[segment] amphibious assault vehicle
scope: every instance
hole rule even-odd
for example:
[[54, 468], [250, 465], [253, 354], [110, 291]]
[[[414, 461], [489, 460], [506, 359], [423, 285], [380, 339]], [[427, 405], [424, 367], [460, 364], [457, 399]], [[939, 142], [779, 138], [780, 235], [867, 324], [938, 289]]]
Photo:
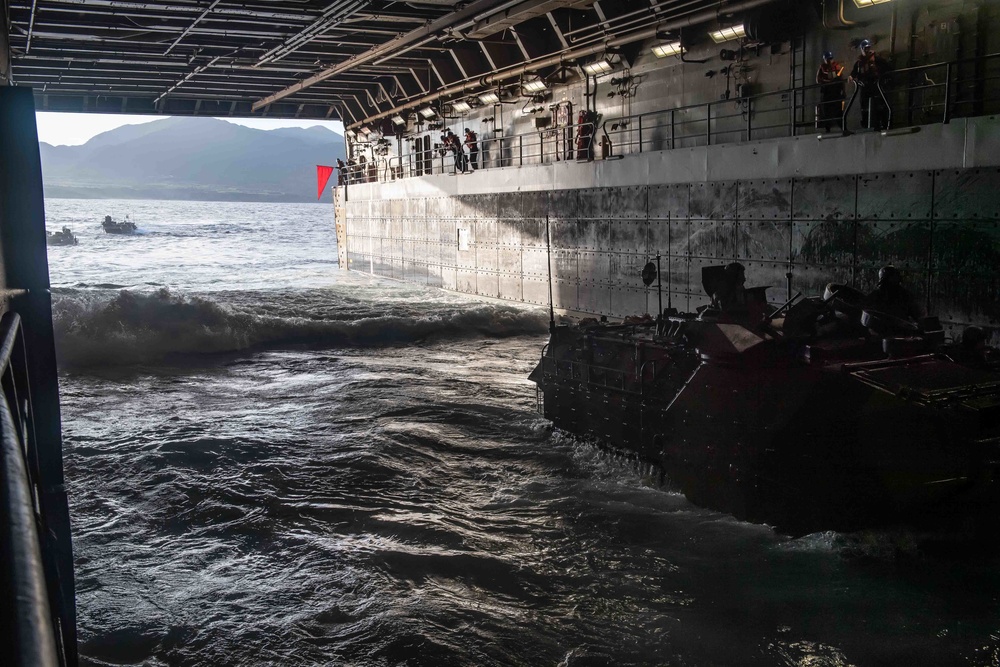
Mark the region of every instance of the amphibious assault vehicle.
[[695, 504], [795, 535], [825, 530], [846, 531], [900, 525], [919, 529], [964, 531], [995, 520], [1000, 501], [1000, 375], [988, 348], [950, 343], [935, 318], [926, 318], [919, 324], [862, 308], [863, 295], [845, 286], [830, 286], [823, 297], [795, 298], [754, 323], [735, 321], [711, 307], [694, 314], [675, 314], [669, 308], [661, 318], [634, 318], [618, 325], [590, 320], [571, 326], [555, 326], [530, 379], [537, 383], [540, 410], [558, 428], [598, 440], [661, 467], [669, 482]]

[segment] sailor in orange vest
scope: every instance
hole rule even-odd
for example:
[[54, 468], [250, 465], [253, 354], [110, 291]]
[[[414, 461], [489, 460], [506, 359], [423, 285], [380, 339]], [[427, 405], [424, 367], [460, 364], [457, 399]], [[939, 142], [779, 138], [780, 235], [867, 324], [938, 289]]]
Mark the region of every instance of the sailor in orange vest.
[[821, 102], [818, 108], [816, 127], [824, 126], [824, 131], [829, 132], [833, 124], [842, 125], [843, 101], [845, 97], [843, 75], [844, 66], [834, 59], [834, 55], [830, 50], [823, 53], [823, 60], [816, 74], [816, 83], [821, 85]]
[[862, 127], [877, 129], [884, 129], [885, 123], [885, 109], [883, 108], [882, 97], [878, 89], [881, 80], [890, 68], [889, 63], [873, 50], [871, 40], [863, 39], [859, 44], [861, 53], [855, 63], [849, 79], [856, 82], [860, 87], [860, 97], [862, 120]]

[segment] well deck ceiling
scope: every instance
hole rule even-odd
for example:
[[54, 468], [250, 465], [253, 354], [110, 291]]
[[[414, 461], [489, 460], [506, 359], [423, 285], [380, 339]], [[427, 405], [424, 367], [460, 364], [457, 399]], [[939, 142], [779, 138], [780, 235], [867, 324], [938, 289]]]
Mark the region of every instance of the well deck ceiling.
[[635, 30], [728, 6], [718, 0], [479, 0], [414, 0], [406, 3], [377, 0], [177, 0], [142, 2], [118, 0], [6, 0], [12, 82], [35, 87], [38, 110], [145, 114], [288, 117], [359, 122], [445, 88], [474, 81], [489, 74], [610, 41]]

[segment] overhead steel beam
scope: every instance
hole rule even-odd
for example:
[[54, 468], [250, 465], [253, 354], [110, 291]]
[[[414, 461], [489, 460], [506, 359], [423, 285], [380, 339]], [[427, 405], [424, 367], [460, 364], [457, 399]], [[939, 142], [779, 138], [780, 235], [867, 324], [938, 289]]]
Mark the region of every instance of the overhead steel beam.
[[694, 13], [682, 18], [660, 22], [652, 26], [631, 32], [594, 44], [564, 51], [492, 73], [480, 78], [454, 84], [436, 92], [381, 113], [364, 119], [364, 122], [370, 122], [405, 111], [410, 108], [432, 103], [443, 97], [448, 97], [486, 88], [495, 83], [520, 76], [526, 73], [604, 52], [608, 49], [654, 38], [658, 32], [696, 25], [720, 19], [723, 14], [746, 11], [775, 2], [777, 0], [744, 0], [740, 2], [719, 5], [714, 9]]
[[594, 0], [526, 0], [504, 10], [500, 11], [477, 22], [473, 28], [466, 36], [473, 39], [483, 38], [503, 31], [533, 18], [542, 16], [554, 10], [562, 8], [576, 8], [588, 5]]
[[473, 19], [480, 14], [503, 4], [503, 0], [475, 0], [464, 7], [430, 23], [373, 48], [363, 53], [352, 56], [344, 61], [317, 74], [254, 103], [252, 107], [255, 110], [296, 93], [318, 83], [363, 64], [369, 63], [396, 52], [413, 43], [460, 25]]
[[213, 0], [210, 6], [205, 9], [170, 45], [163, 54], [165, 56], [169, 54], [191, 31], [202, 19], [215, 9], [221, 0]]

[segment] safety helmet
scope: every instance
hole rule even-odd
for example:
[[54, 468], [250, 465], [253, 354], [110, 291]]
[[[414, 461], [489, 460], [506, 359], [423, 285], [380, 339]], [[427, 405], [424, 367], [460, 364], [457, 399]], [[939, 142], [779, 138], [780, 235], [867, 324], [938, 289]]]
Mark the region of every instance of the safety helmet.
[[732, 262], [725, 267], [725, 273], [730, 276], [735, 276], [741, 274], [745, 274], [745, 267], [741, 263], [737, 262]]
[[834, 56], [833, 52], [831, 51], [825, 51], [823, 54], [823, 59], [826, 60], [832, 60]]
[[879, 285], [886, 284], [898, 284], [901, 280], [901, 275], [898, 269], [893, 265], [886, 265], [879, 270], [878, 277], [878, 281]]
[[865, 38], [859, 42], [859, 48], [862, 50], [870, 49], [872, 47], [872, 43], [869, 39]]

